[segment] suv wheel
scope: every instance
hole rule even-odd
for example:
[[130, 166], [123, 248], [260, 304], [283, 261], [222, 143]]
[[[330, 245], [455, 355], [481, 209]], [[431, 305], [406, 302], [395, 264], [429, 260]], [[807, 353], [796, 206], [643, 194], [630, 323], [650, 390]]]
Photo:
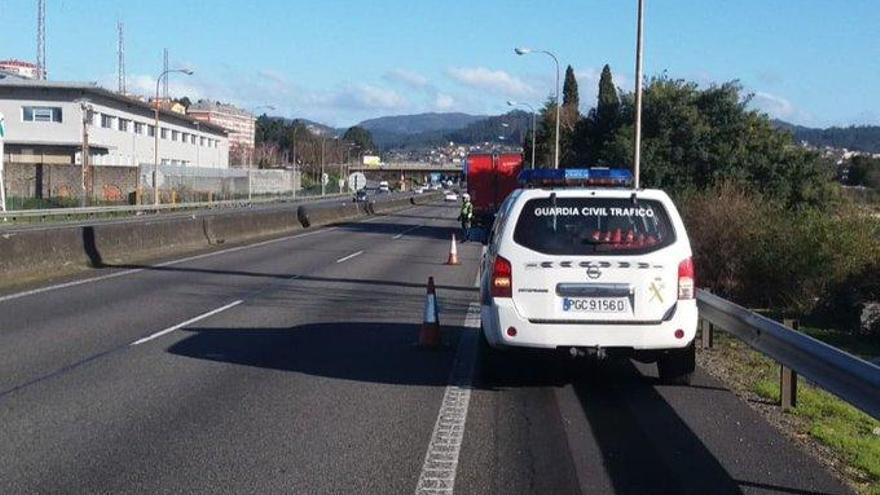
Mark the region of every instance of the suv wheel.
[[661, 383], [676, 385], [689, 385], [695, 368], [695, 346], [693, 342], [683, 349], [670, 350], [659, 357], [657, 361], [658, 372]]

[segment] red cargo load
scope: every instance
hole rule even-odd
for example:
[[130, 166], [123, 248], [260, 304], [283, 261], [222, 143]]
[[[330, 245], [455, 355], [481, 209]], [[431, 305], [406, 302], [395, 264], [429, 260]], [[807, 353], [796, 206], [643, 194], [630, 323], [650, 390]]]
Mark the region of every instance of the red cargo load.
[[522, 168], [522, 154], [508, 153], [495, 155], [491, 154], [469, 154], [467, 158], [467, 189], [474, 207], [475, 214], [479, 217], [484, 219], [493, 215], [507, 196], [518, 187], [517, 177]]

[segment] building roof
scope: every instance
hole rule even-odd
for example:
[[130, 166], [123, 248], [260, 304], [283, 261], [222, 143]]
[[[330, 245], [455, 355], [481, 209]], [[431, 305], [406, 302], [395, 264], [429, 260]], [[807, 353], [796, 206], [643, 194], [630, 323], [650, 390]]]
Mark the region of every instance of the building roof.
[[198, 102], [192, 103], [188, 109], [189, 112], [220, 112], [227, 113], [243, 117], [248, 117], [253, 118], [253, 115], [249, 112], [233, 105], [207, 100], [199, 100]]
[[[40, 88], [50, 90], [75, 90], [109, 99], [119, 103], [147, 110], [151, 112], [155, 111], [155, 107], [151, 104], [133, 97], [116, 93], [101, 87], [94, 82], [77, 82], [55, 81], [35, 80], [11, 76], [13, 77], [0, 77], [0, 91], [4, 88]], [[227, 130], [220, 126], [202, 121], [186, 115], [160, 108], [159, 114], [167, 118], [186, 122], [197, 126], [201, 129], [218, 134], [228, 135]]]
[[33, 69], [37, 69], [36, 64], [28, 62], [15, 59], [9, 59], [5, 60], [0, 60], [0, 65], [12, 67], [12, 66]]

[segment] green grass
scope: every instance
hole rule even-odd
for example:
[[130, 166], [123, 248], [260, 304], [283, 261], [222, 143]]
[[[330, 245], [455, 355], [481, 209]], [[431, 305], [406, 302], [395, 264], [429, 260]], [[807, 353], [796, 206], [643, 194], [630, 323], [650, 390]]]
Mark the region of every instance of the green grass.
[[[874, 419], [827, 392], [807, 384], [801, 378], [798, 384], [797, 407], [790, 412], [797, 427], [797, 433], [808, 435], [831, 450], [844, 464], [853, 470], [851, 478], [862, 494], [880, 495], [880, 436], [874, 433], [875, 429], [880, 429], [880, 422]], [[718, 349], [723, 352], [731, 370], [742, 381], [741, 385], [762, 398], [778, 403], [780, 394], [779, 383], [779, 365], [768, 358], [750, 349], [744, 344], [722, 333], [718, 340]]]

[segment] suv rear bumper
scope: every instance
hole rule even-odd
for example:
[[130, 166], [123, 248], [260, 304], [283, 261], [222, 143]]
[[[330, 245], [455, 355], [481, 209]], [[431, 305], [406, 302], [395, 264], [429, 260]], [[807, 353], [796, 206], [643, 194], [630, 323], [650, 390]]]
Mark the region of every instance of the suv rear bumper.
[[[678, 306], [671, 319], [655, 324], [625, 324], [533, 323], [519, 315], [511, 299], [492, 299], [490, 305], [481, 305], [481, 318], [487, 341], [494, 347], [503, 347], [507, 346], [552, 349], [559, 347], [610, 347], [631, 348], [637, 350], [655, 350], [684, 348], [695, 338], [698, 319], [696, 300], [678, 301]], [[506, 333], [509, 327], [516, 328], [516, 334], [513, 338]], [[680, 339], [675, 336], [675, 332], [680, 329], [685, 333]]]

